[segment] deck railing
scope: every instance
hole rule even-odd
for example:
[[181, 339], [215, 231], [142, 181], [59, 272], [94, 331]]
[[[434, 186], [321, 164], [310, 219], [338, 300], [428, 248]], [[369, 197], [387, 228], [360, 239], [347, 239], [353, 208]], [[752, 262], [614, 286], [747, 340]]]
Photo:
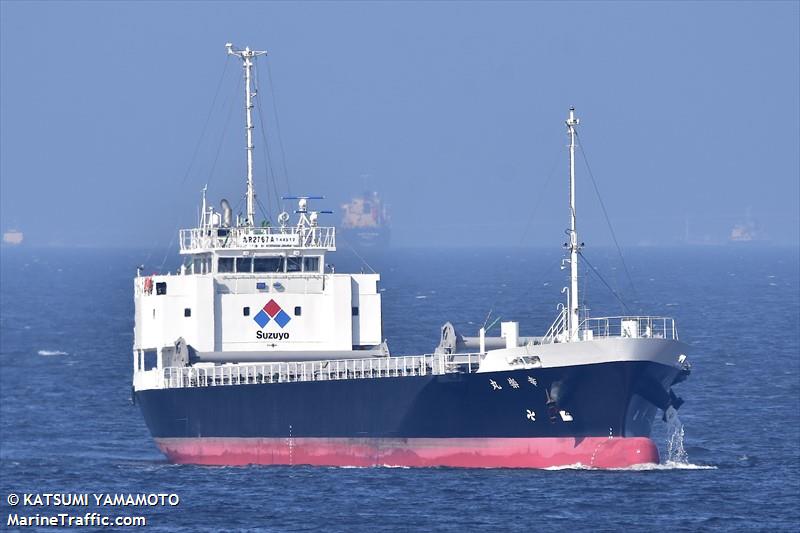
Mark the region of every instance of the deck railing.
[[620, 316], [616, 317], [587, 318], [583, 320], [580, 327], [580, 332], [591, 332], [591, 338], [621, 337], [626, 338], [656, 338], [674, 340], [678, 340], [678, 334], [674, 319], [667, 317], [635, 316]]
[[[673, 318], [667, 317], [635, 316], [617, 316], [610, 317], [586, 318], [582, 320], [578, 329], [578, 341], [612, 337], [627, 338], [654, 338], [678, 340], [677, 329]], [[566, 342], [568, 338], [568, 319], [566, 311], [561, 311], [553, 324], [542, 339], [540, 344], [548, 344], [558, 342]]]
[[162, 388], [174, 388], [318, 381], [353, 379], [438, 375], [450, 372], [474, 372], [478, 370], [481, 354], [459, 354], [456, 359], [449, 355], [425, 354], [427, 355], [317, 361], [227, 364], [223, 365], [197, 365], [189, 367], [167, 367], [163, 369]]
[[566, 309], [562, 309], [557, 317], [546, 333], [542, 338], [541, 343], [543, 344], [547, 344], [563, 340], [563, 335], [567, 328], [568, 324], [568, 315]]
[[179, 234], [180, 251], [186, 253], [222, 249], [244, 249], [299, 248], [323, 248], [331, 251], [335, 250], [335, 227], [327, 227], [309, 226], [303, 227], [294, 226], [290, 227], [222, 227], [182, 229]]

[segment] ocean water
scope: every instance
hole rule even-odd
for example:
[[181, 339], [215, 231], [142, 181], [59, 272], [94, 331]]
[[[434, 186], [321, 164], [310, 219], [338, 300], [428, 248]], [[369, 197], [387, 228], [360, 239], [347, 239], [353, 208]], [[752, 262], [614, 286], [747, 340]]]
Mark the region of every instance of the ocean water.
[[[677, 420], [655, 422], [653, 437], [662, 453], [662, 465], [611, 471], [588, 470], [579, 466], [557, 470], [262, 467], [224, 468], [168, 465], [155, 448], [137, 408], [130, 403], [132, 324], [132, 280], [137, 265], [150, 255], [148, 250], [3, 249], [0, 277], [0, 518], [5, 529], [9, 513], [52, 515], [63, 512], [147, 517], [149, 530], [207, 531], [230, 530], [306, 531], [401, 531], [748, 530], [798, 530], [800, 524], [800, 303], [798, 248], [727, 247], [670, 249], [641, 248], [625, 251], [630, 278], [612, 250], [587, 250], [587, 257], [626, 304], [627, 311], [595, 275], [583, 276], [585, 303], [597, 316], [633, 312], [676, 317], [681, 338], [691, 345], [692, 376], [675, 390], [686, 400]], [[555, 316], [564, 280], [558, 250], [397, 250], [363, 255], [369, 265], [344, 251], [335, 259], [337, 270], [374, 268], [382, 273], [385, 335], [394, 354], [430, 352], [438, 342], [439, 327], [448, 319], [464, 334], [473, 335], [488, 318], [518, 319], [522, 334], [542, 334]], [[6, 501], [9, 493], [176, 493], [181, 503], [173, 507], [11, 507]]]

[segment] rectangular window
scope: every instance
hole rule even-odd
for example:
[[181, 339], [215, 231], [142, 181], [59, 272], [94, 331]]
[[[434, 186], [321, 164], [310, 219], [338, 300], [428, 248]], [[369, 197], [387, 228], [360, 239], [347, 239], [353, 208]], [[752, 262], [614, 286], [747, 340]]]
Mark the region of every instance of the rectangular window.
[[252, 258], [247, 257], [245, 258], [236, 258], [236, 271], [239, 273], [248, 273], [252, 272]]
[[286, 267], [287, 265], [286, 272], [300, 272], [302, 268], [302, 258], [298, 257], [286, 257]]
[[218, 261], [217, 271], [221, 273], [228, 273], [234, 271], [234, 258], [219, 258]]
[[144, 370], [150, 370], [157, 367], [157, 352], [154, 350], [144, 352]]
[[156, 285], [156, 294], [159, 295], [166, 295], [167, 293], [167, 283], [165, 282], [157, 282]]
[[185, 308], [184, 311], [184, 317], [191, 317], [191, 309], [189, 308]]
[[294, 315], [297, 316], [301, 316], [301, 313], [302, 311], [300, 306], [296, 306], [294, 309]]
[[244, 308], [243, 306], [243, 316], [250, 316], [250, 308], [249, 306], [245, 306]]
[[359, 314], [359, 308], [357, 307], [352, 307], [352, 315], [354, 316], [358, 316]]
[[256, 257], [253, 264], [254, 272], [262, 273], [263, 272], [283, 272], [283, 257]]
[[303, 257], [303, 266], [305, 272], [311, 272], [318, 273], [319, 271], [320, 257], [316, 256]]

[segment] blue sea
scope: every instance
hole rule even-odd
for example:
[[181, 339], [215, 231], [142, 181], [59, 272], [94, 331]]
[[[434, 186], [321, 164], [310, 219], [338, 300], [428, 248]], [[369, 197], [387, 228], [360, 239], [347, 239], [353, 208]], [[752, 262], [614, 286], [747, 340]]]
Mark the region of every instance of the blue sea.
[[[588, 271], [581, 282], [582, 300], [595, 316], [641, 313], [676, 317], [681, 338], [691, 346], [692, 376], [675, 389], [686, 401], [679, 414], [683, 433], [657, 419], [652, 436], [661, 450], [663, 465], [612, 471], [572, 468], [556, 470], [261, 467], [201, 467], [168, 465], [153, 444], [137, 407], [130, 403], [132, 327], [132, 281], [137, 264], [164, 256], [148, 250], [4, 248], [0, 273], [0, 486], [3, 529], [10, 513], [52, 515], [60, 513], [146, 516], [148, 531], [262, 530], [267, 531], [636, 531], [755, 530], [784, 531], [800, 529], [800, 298], [798, 248], [731, 246], [689, 248], [633, 248], [626, 251], [624, 264], [613, 250], [586, 250], [586, 256], [605, 280]], [[394, 354], [431, 352], [438, 342], [440, 325], [449, 320], [466, 336], [496, 318], [520, 320], [521, 335], [541, 335], [554, 319], [564, 278], [558, 249], [480, 249], [391, 250], [361, 254], [363, 261], [348, 252], [337, 253], [336, 271], [374, 269], [382, 273], [385, 335]], [[178, 506], [69, 508], [9, 506], [10, 493], [175, 493], [181, 498]], [[164, 268], [177, 268], [179, 259], [168, 257]]]

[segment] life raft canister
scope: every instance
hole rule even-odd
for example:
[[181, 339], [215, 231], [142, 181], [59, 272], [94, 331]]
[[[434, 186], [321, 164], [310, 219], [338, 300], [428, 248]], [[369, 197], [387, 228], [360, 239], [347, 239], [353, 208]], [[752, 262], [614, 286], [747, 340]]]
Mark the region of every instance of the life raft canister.
[[146, 277], [144, 281], [144, 290], [145, 294], [151, 294], [153, 289], [153, 282], [152, 277]]

